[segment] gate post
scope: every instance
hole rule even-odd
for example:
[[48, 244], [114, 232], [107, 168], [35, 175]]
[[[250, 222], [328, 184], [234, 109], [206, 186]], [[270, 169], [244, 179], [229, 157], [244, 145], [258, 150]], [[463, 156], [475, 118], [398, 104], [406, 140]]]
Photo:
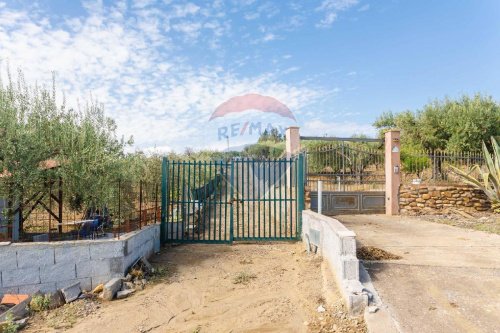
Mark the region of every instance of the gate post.
[[161, 214], [160, 235], [160, 239], [162, 244], [166, 243], [166, 213], [168, 208], [167, 205], [167, 161], [166, 157], [163, 157], [162, 162], [162, 168], [161, 191]]
[[294, 155], [299, 153], [301, 149], [300, 144], [300, 140], [299, 127], [295, 126], [292, 126], [286, 129], [286, 157], [289, 158], [293, 156]]
[[400, 176], [400, 131], [395, 129], [394, 130], [390, 130], [385, 133], [385, 175], [386, 183], [385, 194], [386, 200], [385, 204], [386, 210], [386, 215], [399, 215], [399, 200]]
[[296, 169], [297, 171], [297, 185], [296, 189], [297, 203], [297, 222], [298, 220], [297, 229], [297, 237], [302, 237], [302, 213], [305, 207], [304, 197], [305, 195], [305, 190], [304, 185], [305, 181], [304, 174], [305, 170], [304, 166], [305, 162], [304, 158], [304, 154], [299, 154], [298, 157], [298, 162], [297, 160], [298, 165]]

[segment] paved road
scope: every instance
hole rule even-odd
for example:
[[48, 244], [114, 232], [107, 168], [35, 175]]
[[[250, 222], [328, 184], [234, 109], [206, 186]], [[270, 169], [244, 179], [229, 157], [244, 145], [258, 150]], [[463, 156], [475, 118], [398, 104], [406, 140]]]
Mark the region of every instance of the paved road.
[[378, 293], [402, 332], [500, 332], [500, 236], [496, 235], [439, 224], [408, 217], [389, 217], [381, 215], [358, 215], [356, 216], [337, 216], [347, 227], [356, 232], [359, 245], [375, 246], [404, 257], [400, 260], [364, 263], [367, 270]]

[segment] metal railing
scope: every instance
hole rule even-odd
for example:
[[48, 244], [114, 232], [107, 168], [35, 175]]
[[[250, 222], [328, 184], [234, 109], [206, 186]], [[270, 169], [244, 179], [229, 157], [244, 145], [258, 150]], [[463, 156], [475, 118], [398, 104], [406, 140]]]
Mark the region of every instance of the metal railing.
[[401, 154], [401, 180], [402, 184], [431, 184], [436, 185], [459, 184], [464, 182], [457, 174], [453, 172], [451, 166], [453, 166], [464, 171], [470, 171], [473, 165], [483, 165], [484, 161], [483, 155], [479, 152], [460, 152], [439, 150], [431, 151], [416, 151], [408, 152], [403, 150]]

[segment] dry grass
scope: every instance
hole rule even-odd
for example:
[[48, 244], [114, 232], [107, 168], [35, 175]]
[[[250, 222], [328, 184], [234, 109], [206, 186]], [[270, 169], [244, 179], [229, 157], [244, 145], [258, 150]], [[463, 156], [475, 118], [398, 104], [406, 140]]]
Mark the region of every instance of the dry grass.
[[363, 247], [357, 249], [356, 253], [358, 259], [363, 260], [373, 261], [382, 260], [397, 260], [402, 258], [402, 257], [372, 246], [361, 246]]
[[251, 281], [252, 280], [257, 278], [258, 277], [254, 274], [246, 272], [239, 272], [233, 279], [233, 284], [242, 284], [246, 285], [250, 283]]

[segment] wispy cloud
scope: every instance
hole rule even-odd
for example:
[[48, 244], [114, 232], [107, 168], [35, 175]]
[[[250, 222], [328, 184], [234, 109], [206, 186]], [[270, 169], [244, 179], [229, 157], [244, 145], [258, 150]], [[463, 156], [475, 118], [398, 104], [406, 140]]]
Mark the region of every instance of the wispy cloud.
[[337, 18], [339, 13], [347, 10], [356, 5], [360, 2], [357, 0], [323, 0], [321, 4], [316, 9], [316, 11], [322, 12], [324, 16], [323, 17], [320, 22], [315, 25], [318, 27], [323, 28], [327, 28], [331, 27], [334, 22], [335, 22]]
[[[78, 99], [91, 94], [105, 104], [107, 113], [116, 119], [121, 135], [134, 135], [137, 147], [147, 149], [154, 147], [182, 149], [186, 145], [197, 143], [201, 146], [211, 146], [203, 132], [210, 114], [217, 105], [233, 96], [254, 92], [274, 96], [292, 108], [299, 109], [322, 94], [315, 88], [299, 84], [282, 83], [274, 73], [260, 73], [250, 76], [242, 76], [217, 66], [194, 67], [173, 51], [177, 47], [175, 39], [179, 33], [186, 38], [197, 39], [201, 29], [217, 29], [218, 25], [224, 24], [211, 17], [209, 23], [192, 22], [190, 16], [200, 14], [201, 9], [195, 5], [176, 7], [169, 13], [160, 13], [149, 10], [147, 1], [142, 1], [129, 8], [119, 5], [107, 7], [97, 2], [86, 3], [86, 16], [69, 19], [57, 25], [45, 16], [27, 11], [3, 9], [0, 13], [0, 58], [8, 59], [11, 69], [22, 68], [30, 81], [45, 82], [50, 80], [52, 71], [56, 71], [59, 87], [65, 92], [68, 103], [75, 108]], [[262, 39], [270, 42], [277, 37], [268, 32]], [[180, 20], [171, 24], [173, 17]]]

